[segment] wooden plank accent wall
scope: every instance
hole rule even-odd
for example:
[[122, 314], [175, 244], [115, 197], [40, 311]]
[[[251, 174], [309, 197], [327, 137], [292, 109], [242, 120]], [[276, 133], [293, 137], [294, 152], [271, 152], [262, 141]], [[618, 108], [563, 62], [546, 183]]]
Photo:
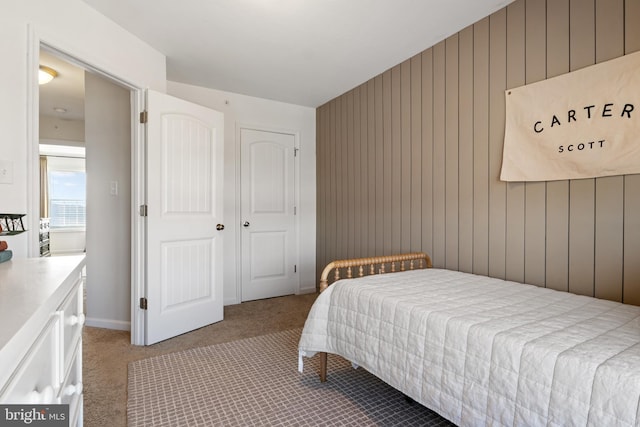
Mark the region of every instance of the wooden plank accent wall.
[[317, 243], [318, 274], [330, 260], [423, 250], [431, 255], [435, 267], [464, 271], [640, 305], [640, 175], [633, 175], [569, 181], [518, 183], [506, 183], [499, 180], [504, 136], [504, 90], [543, 80], [640, 50], [640, 0], [519, 0], [317, 109], [318, 208]]
[[[545, 258], [546, 234], [546, 204], [547, 188], [545, 182], [530, 182], [525, 184], [525, 204], [524, 237], [525, 248], [524, 271], [524, 282], [544, 287], [546, 280]], [[546, 47], [546, 5], [544, 1], [526, 1], [525, 15], [525, 85], [546, 79], [547, 54]]]
[[[569, 181], [555, 181], [546, 183], [546, 194], [545, 232], [546, 244], [544, 249], [545, 253], [545, 286], [557, 290], [568, 291], [569, 261], [568, 263], [569, 249]], [[546, 2], [546, 25], [547, 73], [546, 77], [550, 78], [569, 72], [569, 18], [570, 0], [559, 0]]]
[[[624, 176], [623, 193], [624, 200], [623, 221], [624, 242], [623, 247], [623, 301], [633, 304], [640, 305], [640, 259], [640, 175]], [[640, 51], [640, 26], [636, 24], [640, 18], [640, 0], [625, 0], [624, 5], [624, 54]]]

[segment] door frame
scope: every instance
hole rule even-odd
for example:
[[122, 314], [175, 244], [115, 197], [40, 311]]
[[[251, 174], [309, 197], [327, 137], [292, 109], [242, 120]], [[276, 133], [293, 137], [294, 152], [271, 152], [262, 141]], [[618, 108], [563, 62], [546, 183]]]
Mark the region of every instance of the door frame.
[[[236, 249], [236, 300], [239, 304], [242, 300], [242, 197], [240, 193], [242, 187], [241, 176], [242, 161], [241, 152], [241, 129], [287, 134], [294, 136], [294, 149], [298, 154], [300, 151], [300, 131], [240, 122], [237, 122], [235, 132], [235, 153], [236, 159], [235, 187], [239, 195], [235, 197], [236, 204], [235, 209], [236, 213], [235, 218], [237, 222], [235, 225], [236, 231], [235, 235]], [[295, 231], [296, 235], [295, 242], [296, 265], [298, 266], [298, 273], [296, 277], [295, 295], [300, 294], [301, 279], [300, 268], [300, 172], [300, 155], [294, 156], [294, 206], [296, 207], [295, 224]]]
[[[26, 120], [27, 134], [27, 188], [31, 191], [27, 196], [27, 209], [28, 227], [32, 230], [39, 230], [39, 196], [40, 192], [39, 173], [39, 86], [37, 76], [39, 61], [39, 52], [41, 47], [69, 62], [126, 88], [130, 91], [132, 116], [131, 121], [131, 241], [131, 319], [130, 330], [131, 344], [144, 345], [144, 327], [145, 311], [138, 308], [136, 301], [144, 295], [146, 278], [145, 271], [145, 237], [146, 230], [144, 218], [138, 215], [137, 207], [146, 203], [145, 128], [137, 119], [146, 106], [145, 93], [144, 89], [118, 76], [105, 71], [98, 66], [92, 64], [81, 55], [77, 55], [61, 41], [51, 34], [46, 34], [36, 29], [33, 24], [29, 24], [27, 31], [27, 82], [27, 116]], [[38, 234], [33, 232], [26, 249], [29, 257], [39, 256]]]

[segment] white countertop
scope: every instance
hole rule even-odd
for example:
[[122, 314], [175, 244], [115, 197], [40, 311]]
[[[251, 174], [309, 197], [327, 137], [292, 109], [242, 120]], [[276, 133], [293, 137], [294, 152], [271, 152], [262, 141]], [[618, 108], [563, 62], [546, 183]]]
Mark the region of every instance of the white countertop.
[[[85, 255], [35, 258], [12, 259], [0, 264], [0, 366], [8, 360], [12, 359], [25, 349], [19, 348], [28, 337], [22, 335], [28, 335], [34, 333], [45, 325], [51, 315], [58, 307], [74, 285], [85, 262]], [[31, 341], [36, 337], [30, 336]]]

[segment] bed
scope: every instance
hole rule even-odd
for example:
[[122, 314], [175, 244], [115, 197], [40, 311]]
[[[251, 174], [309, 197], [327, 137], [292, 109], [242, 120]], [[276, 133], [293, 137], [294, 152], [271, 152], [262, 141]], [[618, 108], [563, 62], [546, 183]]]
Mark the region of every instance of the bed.
[[[327, 380], [327, 353], [336, 354], [367, 370], [406, 395], [460, 426], [500, 425], [511, 426], [640, 426], [640, 307], [466, 273], [434, 268], [427, 254], [416, 253], [395, 256], [336, 261], [328, 265], [321, 277], [321, 292], [310, 311], [299, 342], [299, 370], [303, 370], [305, 357], [320, 357], [320, 381]], [[331, 277], [336, 281], [328, 287]]]

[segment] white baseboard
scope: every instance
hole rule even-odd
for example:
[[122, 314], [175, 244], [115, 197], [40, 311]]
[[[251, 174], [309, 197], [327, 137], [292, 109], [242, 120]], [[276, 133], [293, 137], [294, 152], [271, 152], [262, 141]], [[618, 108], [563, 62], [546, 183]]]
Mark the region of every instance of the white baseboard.
[[229, 299], [225, 299], [223, 303], [224, 306], [233, 305], [239, 304], [241, 302], [236, 299], [238, 298], [231, 298]]
[[109, 319], [90, 318], [88, 317], [85, 322], [85, 326], [117, 330], [127, 331], [131, 331], [131, 326], [130, 322], [121, 321]]
[[300, 295], [314, 293], [316, 292], [316, 288], [315, 285], [312, 287], [308, 287], [300, 288], [297, 294]]

